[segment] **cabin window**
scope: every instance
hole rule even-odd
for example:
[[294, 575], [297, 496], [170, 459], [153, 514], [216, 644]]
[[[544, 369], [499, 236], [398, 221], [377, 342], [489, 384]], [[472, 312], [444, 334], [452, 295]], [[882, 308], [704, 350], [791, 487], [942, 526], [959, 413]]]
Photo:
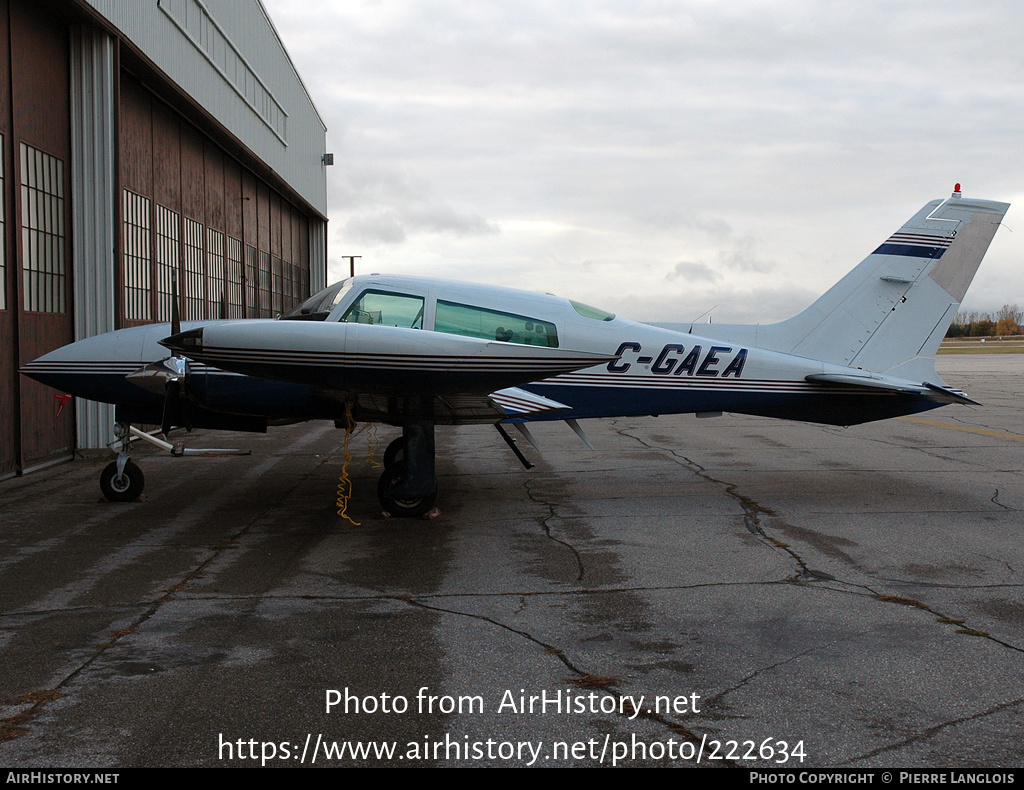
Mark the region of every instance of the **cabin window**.
[[469, 337], [531, 345], [558, 347], [557, 329], [553, 323], [526, 316], [438, 300], [436, 311], [435, 331]]
[[422, 297], [390, 292], [368, 290], [363, 292], [341, 318], [342, 322], [392, 326], [408, 328], [421, 329], [423, 324], [424, 301]]
[[615, 317], [615, 315], [606, 311], [581, 303], [569, 299], [570, 304], [577, 313], [582, 316], [588, 318], [601, 321], [612, 321]]

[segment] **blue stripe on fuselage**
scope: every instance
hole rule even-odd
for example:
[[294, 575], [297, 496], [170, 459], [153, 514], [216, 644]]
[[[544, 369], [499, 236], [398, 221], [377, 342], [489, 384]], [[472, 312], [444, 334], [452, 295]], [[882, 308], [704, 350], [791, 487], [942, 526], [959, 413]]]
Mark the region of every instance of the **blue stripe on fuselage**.
[[917, 257], [935, 259], [940, 258], [947, 248], [941, 247], [927, 247], [912, 245], [885, 243], [875, 250], [873, 254], [880, 254], [904, 256]]

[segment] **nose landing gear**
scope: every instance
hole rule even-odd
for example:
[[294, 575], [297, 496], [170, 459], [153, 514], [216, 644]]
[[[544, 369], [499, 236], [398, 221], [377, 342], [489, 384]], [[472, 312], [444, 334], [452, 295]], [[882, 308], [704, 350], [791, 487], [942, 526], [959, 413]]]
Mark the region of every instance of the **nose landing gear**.
[[100, 476], [100, 488], [105, 498], [112, 502], [128, 502], [136, 500], [141, 494], [145, 485], [145, 479], [141, 469], [130, 460], [129, 454], [133, 437], [133, 431], [129, 423], [117, 422], [114, 427], [114, 433], [117, 438], [110, 446], [120, 443], [117, 459], [106, 466]]
[[100, 488], [107, 500], [113, 502], [127, 502], [136, 500], [144, 489], [145, 481], [144, 476], [140, 468], [130, 460], [125, 453], [119, 453], [118, 459], [105, 467], [100, 477]]
[[116, 460], [105, 467], [100, 477], [100, 487], [106, 500], [114, 502], [126, 502], [136, 500], [142, 493], [145, 483], [144, 475], [139, 467], [130, 460], [129, 453], [133, 440], [140, 439], [170, 453], [174, 457], [195, 455], [214, 456], [237, 455], [248, 455], [252, 452], [247, 449], [188, 449], [180, 442], [174, 444], [164, 441], [125, 422], [119, 422], [114, 425], [114, 433], [117, 438], [109, 447], [120, 444]]

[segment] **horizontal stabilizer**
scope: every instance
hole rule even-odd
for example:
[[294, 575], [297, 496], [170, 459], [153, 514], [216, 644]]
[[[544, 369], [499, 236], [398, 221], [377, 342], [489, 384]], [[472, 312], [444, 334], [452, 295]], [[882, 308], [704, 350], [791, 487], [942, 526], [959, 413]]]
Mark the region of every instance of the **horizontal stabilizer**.
[[963, 391], [956, 389], [938, 385], [928, 382], [924, 382], [925, 386], [931, 391], [933, 400], [937, 400], [946, 403], [961, 403], [971, 405], [983, 405], [969, 397]]
[[889, 377], [874, 375], [870, 375], [866, 373], [832, 373], [812, 374], [805, 377], [809, 381], [822, 382], [839, 385], [862, 387], [899, 393], [919, 395], [934, 401], [945, 403], [955, 402], [976, 405], [981, 405], [967, 396], [962, 391], [928, 382], [918, 384]]
[[829, 373], [825, 374], [814, 374], [806, 376], [806, 380], [837, 384], [859, 386], [915, 394], [924, 394], [928, 389], [922, 385], [916, 385], [906, 382], [875, 376], [851, 374]]

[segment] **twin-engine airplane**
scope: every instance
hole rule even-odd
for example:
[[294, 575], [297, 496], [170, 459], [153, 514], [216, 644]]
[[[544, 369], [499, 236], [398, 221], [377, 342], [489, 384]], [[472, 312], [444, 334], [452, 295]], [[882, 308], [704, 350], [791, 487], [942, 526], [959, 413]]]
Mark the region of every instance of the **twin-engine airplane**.
[[130, 423], [160, 425], [165, 436], [173, 427], [265, 431], [268, 425], [316, 419], [334, 420], [340, 428], [358, 422], [383, 422], [402, 428], [402, 436], [389, 446], [377, 491], [383, 508], [392, 514], [418, 516], [432, 508], [437, 494], [433, 426], [440, 424], [493, 423], [523, 459], [501, 426], [531, 421], [564, 419], [586, 441], [577, 418], [690, 413], [708, 417], [725, 411], [847, 426], [919, 412], [950, 403], [975, 403], [935, 375], [934, 356], [1009, 204], [962, 198], [958, 184], [951, 198], [930, 202], [809, 308], [789, 320], [769, 325], [645, 325], [554, 295], [422, 278], [376, 275], [353, 277], [319, 292], [280, 319], [208, 321], [161, 325], [124, 329], [80, 341], [47, 354], [22, 368], [23, 373], [62, 391], [113, 405], [125, 447], [100, 480], [108, 499], [134, 499], [142, 490], [142, 474], [127, 458]]

